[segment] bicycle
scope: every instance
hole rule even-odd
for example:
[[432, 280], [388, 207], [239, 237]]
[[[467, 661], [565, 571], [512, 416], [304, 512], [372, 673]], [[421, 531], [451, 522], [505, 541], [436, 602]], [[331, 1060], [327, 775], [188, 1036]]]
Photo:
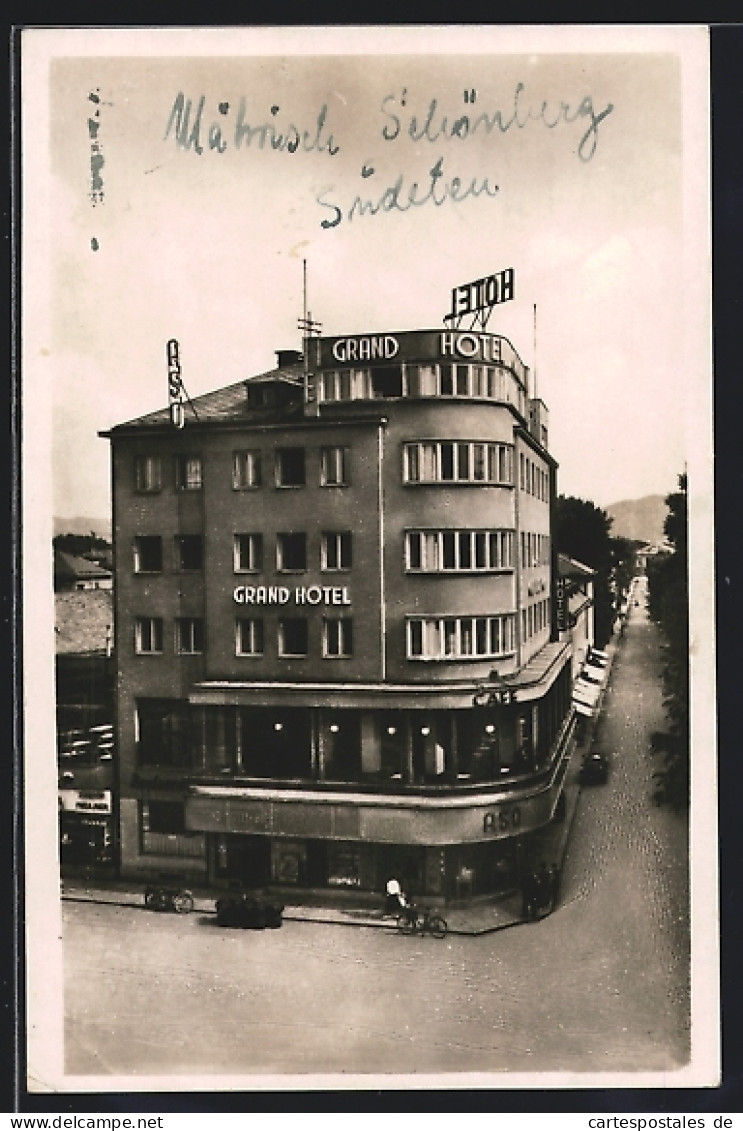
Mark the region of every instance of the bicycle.
[[424, 908], [421, 913], [417, 907], [412, 906], [407, 910], [402, 912], [397, 918], [397, 928], [401, 933], [411, 935], [420, 934], [421, 936], [429, 934], [438, 939], [444, 938], [448, 930], [447, 922], [443, 917], [427, 908]]

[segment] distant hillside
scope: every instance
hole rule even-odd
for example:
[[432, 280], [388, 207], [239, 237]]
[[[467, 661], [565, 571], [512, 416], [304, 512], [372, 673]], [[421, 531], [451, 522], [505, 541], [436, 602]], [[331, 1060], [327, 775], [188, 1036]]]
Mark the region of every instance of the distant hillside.
[[55, 516], [53, 520], [53, 536], [64, 534], [88, 535], [92, 533], [110, 542], [111, 538], [111, 524], [110, 519], [80, 517], [64, 518], [59, 518]]
[[663, 539], [663, 527], [668, 510], [664, 500], [666, 496], [652, 495], [639, 499], [621, 501], [603, 508], [613, 520], [611, 535], [639, 541], [653, 543]]

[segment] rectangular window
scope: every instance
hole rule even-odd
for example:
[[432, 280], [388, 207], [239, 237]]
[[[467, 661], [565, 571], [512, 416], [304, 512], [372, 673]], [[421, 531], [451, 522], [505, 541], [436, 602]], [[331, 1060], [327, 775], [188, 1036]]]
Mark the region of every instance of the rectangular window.
[[486, 572], [513, 568], [513, 532], [508, 530], [494, 531], [467, 531], [446, 530], [442, 531], [406, 531], [405, 552], [406, 568], [408, 572], [428, 572], [457, 571], [466, 572], [481, 571]]
[[300, 487], [305, 485], [306, 481], [305, 449], [298, 447], [278, 449], [276, 453], [276, 485], [282, 487]]
[[326, 532], [322, 534], [321, 549], [321, 568], [325, 571], [338, 571], [350, 569], [352, 564], [352, 537], [351, 532]]
[[278, 647], [279, 655], [283, 657], [306, 656], [308, 651], [308, 627], [306, 618], [285, 618], [278, 621]]
[[329, 447], [321, 449], [321, 476], [320, 481], [322, 486], [338, 486], [347, 485], [348, 481], [347, 473], [348, 449], [344, 447]]
[[236, 631], [235, 635], [237, 656], [254, 656], [263, 655], [264, 649], [264, 627], [262, 618], [241, 618], [236, 621]]
[[442, 548], [442, 561], [443, 569], [456, 569], [456, 550], [455, 533], [452, 531], [444, 531], [441, 536]]
[[458, 396], [469, 396], [469, 384], [468, 380], [469, 370], [469, 366], [458, 364], [456, 367], [456, 392]]
[[277, 533], [277, 561], [276, 566], [277, 570], [285, 572], [303, 571], [307, 569], [307, 555], [306, 534], [302, 532]]
[[334, 658], [351, 657], [353, 653], [353, 622], [351, 617], [334, 617], [323, 620], [323, 655], [327, 658]]
[[162, 543], [162, 536], [139, 536], [134, 538], [133, 546], [134, 556], [134, 573], [161, 573], [163, 566]]
[[204, 622], [202, 618], [193, 618], [185, 617], [176, 619], [176, 651], [180, 654], [201, 654], [204, 650]]
[[135, 651], [139, 654], [160, 654], [163, 650], [163, 623], [162, 618], [148, 617], [140, 617], [135, 619]]
[[404, 450], [403, 472], [405, 483], [426, 483], [449, 482], [484, 484], [512, 484], [512, 455], [509, 445], [481, 442], [421, 441], [406, 444]]
[[160, 456], [154, 455], [138, 456], [135, 461], [135, 483], [137, 492], [157, 492], [161, 490], [162, 481]]
[[262, 482], [261, 453], [256, 450], [245, 450], [233, 452], [233, 489], [240, 490], [260, 487]]
[[353, 396], [354, 376], [357, 371], [345, 369], [336, 371], [324, 371], [320, 377], [320, 396], [322, 401], [333, 401], [350, 400]]
[[478, 659], [493, 659], [513, 651], [514, 629], [514, 614], [505, 614], [494, 617], [411, 618], [407, 623], [407, 658], [412, 659], [443, 660]]
[[261, 533], [254, 533], [236, 533], [233, 537], [233, 564], [235, 573], [248, 572], [259, 572], [263, 565], [263, 538]]
[[469, 571], [472, 567], [472, 538], [470, 532], [461, 532], [458, 536], [458, 569]]
[[201, 535], [183, 535], [175, 537], [177, 569], [182, 572], [203, 570], [203, 540]]
[[182, 801], [149, 800], [141, 802], [141, 827], [143, 833], [181, 834], [186, 832], [184, 805]]
[[175, 457], [175, 485], [178, 490], [198, 490], [202, 488], [202, 462], [200, 456], [180, 454]]

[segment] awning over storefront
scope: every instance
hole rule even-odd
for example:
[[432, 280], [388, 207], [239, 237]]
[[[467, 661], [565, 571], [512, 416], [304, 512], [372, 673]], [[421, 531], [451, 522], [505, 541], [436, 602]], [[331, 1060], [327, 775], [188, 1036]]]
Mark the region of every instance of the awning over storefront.
[[495, 689], [509, 688], [514, 702], [527, 702], [544, 697], [570, 658], [569, 644], [562, 642], [550, 642], [542, 648], [516, 676], [504, 678], [480, 679], [465, 683], [394, 684], [390, 683], [335, 683], [259, 681], [206, 681], [193, 685], [189, 694], [189, 704], [196, 706], [274, 706], [355, 708], [362, 709], [447, 709], [472, 707], [474, 695], [491, 685]]

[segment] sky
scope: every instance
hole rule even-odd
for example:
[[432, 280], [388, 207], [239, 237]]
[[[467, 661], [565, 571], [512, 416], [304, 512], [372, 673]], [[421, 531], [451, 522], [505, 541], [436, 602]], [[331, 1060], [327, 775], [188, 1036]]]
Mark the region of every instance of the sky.
[[[550, 450], [559, 463], [558, 491], [606, 504], [670, 491], [702, 436], [704, 460], [709, 396], [706, 230], [706, 102], [698, 87], [707, 45], [698, 28], [494, 29], [265, 29], [54, 32], [29, 40], [26, 164], [28, 277], [34, 279], [26, 401], [44, 416], [31, 441], [48, 461], [53, 514], [107, 517], [110, 512], [109, 442], [97, 433], [167, 404], [165, 343], [177, 337], [185, 386], [191, 398], [272, 368], [277, 349], [299, 348], [305, 268], [307, 309], [328, 335], [442, 327], [453, 287], [513, 267], [516, 298], [493, 309], [487, 330], [507, 336], [531, 370], [536, 390], [550, 410]], [[275, 150], [246, 129], [266, 125], [274, 127]]]

